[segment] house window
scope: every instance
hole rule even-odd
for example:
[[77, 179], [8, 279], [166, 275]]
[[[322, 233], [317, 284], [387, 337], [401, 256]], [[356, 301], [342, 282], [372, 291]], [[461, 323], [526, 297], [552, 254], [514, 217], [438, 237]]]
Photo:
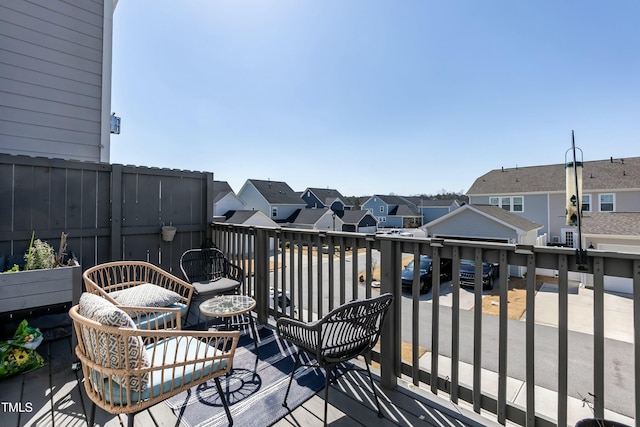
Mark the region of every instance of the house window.
[[381, 206], [380, 207], [380, 213], [384, 213], [385, 210], [383, 205]]
[[565, 234], [565, 243], [567, 247], [574, 247], [574, 235], [573, 231], [566, 231]]
[[501, 205], [502, 209], [509, 211], [511, 208], [511, 198], [509, 197], [502, 197], [501, 200]]
[[489, 204], [491, 205], [498, 206], [505, 210], [513, 212], [524, 212], [524, 198], [521, 196], [505, 196], [501, 197], [493, 196], [489, 198]]
[[513, 197], [512, 200], [513, 200], [512, 209], [513, 212], [523, 212], [523, 197], [519, 196], [517, 197]]
[[601, 194], [600, 197], [600, 211], [607, 212], [611, 212], [615, 210], [614, 203], [614, 195], [612, 194]]
[[583, 195], [582, 198], [582, 204], [581, 208], [582, 212], [590, 212], [591, 210], [591, 195]]
[[272, 217], [274, 217], [274, 218], [278, 216], [278, 207], [272, 207]]

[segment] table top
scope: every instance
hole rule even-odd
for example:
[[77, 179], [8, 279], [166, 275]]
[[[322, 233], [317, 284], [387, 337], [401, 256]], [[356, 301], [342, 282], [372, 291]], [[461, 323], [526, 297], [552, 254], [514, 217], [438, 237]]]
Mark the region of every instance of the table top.
[[212, 317], [227, 317], [239, 315], [247, 312], [251, 310], [255, 307], [256, 301], [251, 297], [244, 295], [220, 295], [204, 301], [200, 305], [200, 312], [204, 315]]

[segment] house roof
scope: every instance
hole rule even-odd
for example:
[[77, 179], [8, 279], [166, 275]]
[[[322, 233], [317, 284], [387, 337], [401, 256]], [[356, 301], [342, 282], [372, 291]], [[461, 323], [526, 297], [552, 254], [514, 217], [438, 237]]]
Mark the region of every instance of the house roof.
[[226, 219], [225, 222], [235, 224], [242, 224], [255, 215], [261, 211], [251, 210], [238, 210], [234, 211], [228, 211], [225, 215]]
[[371, 197], [377, 197], [388, 205], [406, 205], [413, 202], [411, 202], [405, 198], [401, 196], [391, 195], [376, 195]]
[[621, 236], [625, 235], [640, 236], [640, 212], [589, 212], [582, 215], [582, 231], [586, 234], [616, 235]]
[[543, 227], [543, 226], [518, 215], [505, 210], [500, 207], [491, 205], [483, 205], [477, 204], [471, 205], [467, 204], [441, 217], [430, 222], [423, 227], [429, 228], [438, 223], [445, 221], [455, 215], [458, 215], [467, 210], [471, 210], [487, 217], [489, 217], [508, 226], [527, 232], [532, 230], [536, 230]]
[[371, 215], [368, 211], [364, 210], [345, 210], [341, 220], [346, 224], [357, 224], [367, 215], [372, 216], [377, 223], [377, 221], [373, 215]]
[[215, 181], [214, 179], [213, 186], [213, 192], [214, 202], [218, 201], [228, 194], [233, 191], [230, 185], [225, 181]]
[[403, 216], [417, 216], [415, 217], [421, 216], [417, 209], [412, 205], [400, 204], [402, 205], [399, 205], [395, 208], [389, 213], [390, 215]]
[[296, 193], [289, 185], [284, 182], [267, 180], [262, 180], [250, 179], [249, 182], [251, 182], [254, 186], [270, 204], [288, 204], [307, 205], [300, 197], [300, 193]]
[[424, 207], [444, 207], [448, 208], [455, 203], [459, 206], [467, 202], [459, 199], [425, 199], [421, 201], [419, 206]]
[[312, 225], [318, 222], [322, 216], [331, 211], [326, 208], [322, 209], [302, 209], [298, 211], [296, 216], [290, 221], [295, 224], [305, 224]]
[[[565, 192], [566, 188], [565, 164], [558, 164], [542, 166], [507, 168], [493, 170], [478, 178], [467, 192], [468, 195], [484, 195]], [[630, 158], [618, 159], [614, 158], [603, 160], [583, 162], [583, 191], [609, 190], [640, 189], [640, 156]]]
[[334, 189], [314, 188], [308, 188], [308, 190], [312, 192], [318, 199], [324, 202], [328, 201], [332, 202], [336, 199], [344, 199], [343, 195], [338, 191]]

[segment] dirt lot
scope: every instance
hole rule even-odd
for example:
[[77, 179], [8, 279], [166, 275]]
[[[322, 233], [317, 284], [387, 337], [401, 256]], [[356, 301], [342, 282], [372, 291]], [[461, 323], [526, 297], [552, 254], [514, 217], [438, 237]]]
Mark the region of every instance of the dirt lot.
[[[508, 285], [509, 286], [507, 299], [508, 303], [508, 318], [517, 320], [521, 319], [526, 310], [526, 279], [522, 278], [510, 277]], [[494, 289], [490, 294], [484, 297], [482, 302], [483, 308], [483, 313], [498, 316], [499, 314], [499, 300], [498, 289]], [[545, 276], [538, 276], [536, 280], [536, 293], [544, 283], [558, 283], [556, 278]]]
[[[524, 315], [526, 309], [526, 281], [522, 278], [511, 277], [509, 280], [508, 301], [508, 318], [518, 320]], [[489, 295], [484, 296], [483, 301], [483, 314], [499, 316], [499, 298], [498, 289], [494, 289]], [[544, 276], [538, 276], [536, 282], [536, 293], [544, 283], [557, 283], [557, 279], [552, 277]], [[373, 278], [379, 281], [380, 273], [380, 267], [376, 265], [373, 269]], [[413, 255], [402, 259], [403, 266], [413, 259]], [[364, 274], [363, 270], [360, 275]]]

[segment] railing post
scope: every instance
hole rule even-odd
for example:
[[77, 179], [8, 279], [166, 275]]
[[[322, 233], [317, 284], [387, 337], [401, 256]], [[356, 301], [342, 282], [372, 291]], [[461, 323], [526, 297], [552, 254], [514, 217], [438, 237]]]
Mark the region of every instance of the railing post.
[[381, 293], [390, 293], [394, 295], [394, 300], [383, 326], [380, 342], [381, 382], [382, 386], [389, 389], [394, 389], [397, 385], [397, 379], [400, 373], [400, 366], [401, 360], [400, 356], [401, 332], [400, 328], [401, 324], [401, 299], [397, 297], [400, 293], [400, 274], [399, 267], [401, 263], [401, 255], [397, 243], [389, 239], [384, 239], [381, 243], [381, 251], [380, 255], [381, 263]]
[[256, 247], [254, 260], [255, 266], [255, 277], [254, 284], [256, 304], [256, 310], [258, 323], [262, 324], [266, 324], [268, 320], [269, 294], [268, 290], [269, 276], [269, 238], [267, 230], [263, 229], [256, 229], [255, 242]]

